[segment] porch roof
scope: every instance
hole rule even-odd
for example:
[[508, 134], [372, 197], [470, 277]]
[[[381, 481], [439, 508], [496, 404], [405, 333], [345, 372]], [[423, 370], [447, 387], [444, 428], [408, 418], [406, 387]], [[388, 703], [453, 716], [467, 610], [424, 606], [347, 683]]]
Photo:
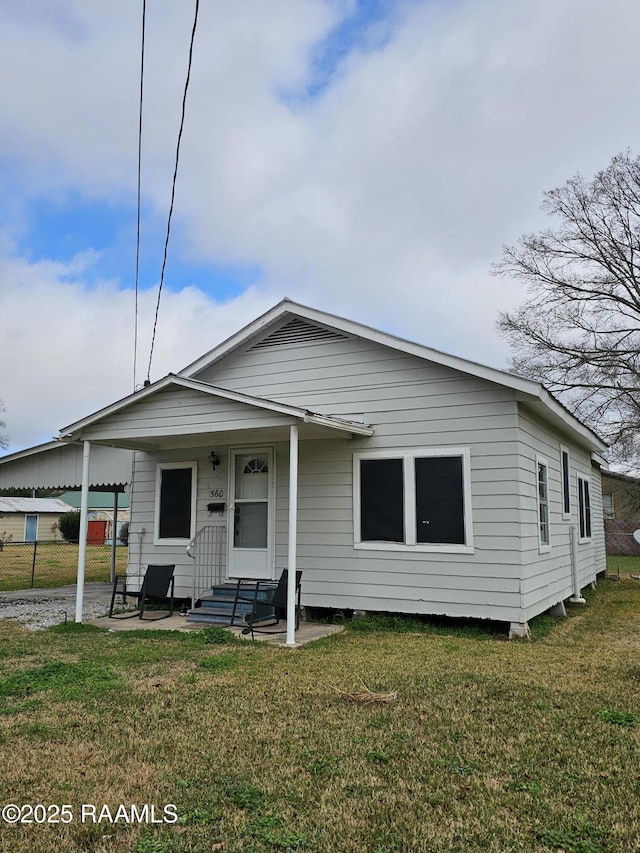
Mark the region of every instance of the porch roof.
[[[57, 440], [0, 457], [0, 488], [59, 489], [80, 488], [82, 480], [82, 461], [83, 449], [81, 445], [70, 444]], [[125, 486], [131, 479], [132, 456], [129, 451], [98, 448], [93, 455], [90, 488], [97, 491], [122, 492]]]
[[325, 438], [336, 432], [349, 435], [372, 436], [372, 427], [275, 401], [226, 389], [196, 380], [170, 374], [157, 382], [61, 430], [61, 439], [73, 442], [88, 440], [94, 443], [153, 452], [162, 449], [199, 445], [214, 440], [225, 443], [234, 443], [246, 439], [255, 440], [257, 430], [261, 431], [260, 438], [266, 440], [288, 439], [290, 425], [298, 422], [301, 438]]

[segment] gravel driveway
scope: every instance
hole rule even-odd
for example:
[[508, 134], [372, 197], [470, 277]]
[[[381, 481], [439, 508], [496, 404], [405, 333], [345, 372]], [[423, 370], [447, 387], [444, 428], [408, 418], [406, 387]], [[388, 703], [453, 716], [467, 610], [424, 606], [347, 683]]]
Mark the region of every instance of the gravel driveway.
[[[62, 622], [75, 620], [75, 607], [76, 585], [52, 589], [22, 590], [0, 593], [0, 619], [15, 619], [31, 630], [40, 630]], [[83, 612], [83, 620], [96, 618], [107, 615], [111, 593], [111, 584], [98, 583], [85, 585]]]

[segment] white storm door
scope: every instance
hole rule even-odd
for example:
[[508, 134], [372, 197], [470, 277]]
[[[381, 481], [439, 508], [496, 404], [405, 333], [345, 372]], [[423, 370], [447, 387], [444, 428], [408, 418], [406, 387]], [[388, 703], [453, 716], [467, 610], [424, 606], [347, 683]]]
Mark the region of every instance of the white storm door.
[[243, 577], [259, 579], [271, 579], [273, 575], [273, 543], [272, 528], [274, 487], [273, 448], [262, 448], [252, 451], [244, 449], [232, 450], [230, 470], [231, 475], [230, 492], [232, 499], [229, 515], [229, 577]]

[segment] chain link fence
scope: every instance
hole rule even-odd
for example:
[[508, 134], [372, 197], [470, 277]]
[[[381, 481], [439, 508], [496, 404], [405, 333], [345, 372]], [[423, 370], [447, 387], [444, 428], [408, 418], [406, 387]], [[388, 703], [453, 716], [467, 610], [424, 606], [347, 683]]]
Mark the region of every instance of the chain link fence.
[[634, 538], [633, 534], [635, 530], [640, 529], [640, 518], [632, 519], [605, 519], [605, 535], [606, 553], [610, 556], [640, 556], [640, 543]]
[[[77, 543], [71, 543], [63, 541], [30, 542], [0, 541], [0, 591], [55, 587], [76, 583], [79, 547]], [[85, 567], [85, 582], [108, 582], [110, 578], [112, 553], [111, 545], [88, 545], [86, 550]], [[124, 574], [126, 570], [128, 551], [127, 546], [121, 545], [116, 548], [116, 574]]]

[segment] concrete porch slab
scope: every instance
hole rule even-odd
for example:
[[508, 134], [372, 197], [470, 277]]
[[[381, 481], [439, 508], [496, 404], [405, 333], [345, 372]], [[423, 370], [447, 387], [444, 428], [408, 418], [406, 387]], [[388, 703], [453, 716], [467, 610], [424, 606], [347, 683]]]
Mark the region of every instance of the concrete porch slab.
[[[102, 617], [95, 619], [87, 620], [87, 623], [110, 631], [152, 630], [199, 631], [211, 626], [205, 623], [191, 623], [186, 621], [186, 617], [175, 614], [170, 617], [159, 618], [147, 617], [141, 620], [137, 617], [131, 618], [117, 618]], [[301, 622], [300, 626], [296, 633], [296, 647], [304, 645], [308, 643], [344, 631], [344, 626], [307, 622]], [[286, 646], [286, 622], [282, 622], [273, 630], [279, 633], [255, 632], [255, 641], [264, 642], [274, 645]], [[251, 641], [251, 636], [243, 636], [241, 627], [224, 627], [241, 639]]]

